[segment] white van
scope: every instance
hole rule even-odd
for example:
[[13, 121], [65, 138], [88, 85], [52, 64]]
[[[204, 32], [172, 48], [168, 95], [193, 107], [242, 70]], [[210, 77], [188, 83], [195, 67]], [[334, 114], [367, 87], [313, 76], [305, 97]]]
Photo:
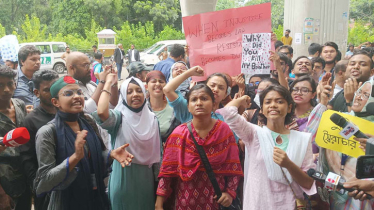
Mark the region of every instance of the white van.
[[174, 44], [180, 44], [184, 46], [186, 46], [187, 45], [186, 40], [166, 40], [164, 41], [160, 41], [148, 48], [144, 51], [140, 53], [140, 57], [141, 61], [145, 63], [147, 65], [154, 65], [160, 61], [159, 57], [162, 52], [163, 52], [165, 47], [167, 47], [169, 53], [171, 48]]
[[65, 52], [67, 46], [65, 42], [33, 42], [31, 43], [22, 43], [21, 42], [20, 47], [27, 45], [33, 45], [37, 47], [40, 50], [41, 54], [41, 65], [40, 69], [45, 69], [54, 70], [58, 73], [61, 74], [65, 71], [65, 67], [66, 65], [65, 60], [61, 59], [61, 57]]

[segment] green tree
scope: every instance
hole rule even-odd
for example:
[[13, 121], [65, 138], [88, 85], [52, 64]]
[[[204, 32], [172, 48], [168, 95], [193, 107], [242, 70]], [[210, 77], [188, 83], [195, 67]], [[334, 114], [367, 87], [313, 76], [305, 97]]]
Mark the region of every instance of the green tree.
[[356, 45], [356, 46], [365, 42], [374, 42], [374, 28], [372, 28], [372, 26], [363, 21], [356, 21], [353, 28], [349, 28], [348, 31], [348, 43], [352, 43], [352, 44]]
[[273, 30], [279, 26], [279, 25], [283, 25], [284, 19], [284, 0], [250, 0], [244, 5], [247, 6], [259, 4], [270, 2], [271, 2], [272, 24], [272, 26]]
[[356, 20], [358, 20], [369, 23], [373, 23], [374, 21], [374, 0], [364, 0], [366, 1], [360, 0], [350, 0], [350, 18]]
[[155, 27], [155, 31], [158, 32], [162, 30], [165, 25], [174, 25], [181, 14], [180, 9], [180, 5], [178, 0], [155, 0], [151, 1], [136, 1], [133, 7], [135, 11], [136, 18], [132, 20], [139, 22], [145, 23], [148, 21], [152, 21]]
[[0, 22], [0, 38], [6, 35], [6, 32], [5, 27], [2, 26]]
[[244, 5], [245, 0], [218, 0], [217, 3], [216, 7], [216, 11], [227, 9], [240, 7]]
[[19, 41], [27, 42], [31, 42], [44, 41], [46, 37], [45, 36], [46, 30], [46, 26], [42, 26], [40, 23], [40, 19], [35, 16], [31, 16], [31, 21], [28, 15], [26, 15], [25, 20], [21, 27], [24, 35], [24, 39]]

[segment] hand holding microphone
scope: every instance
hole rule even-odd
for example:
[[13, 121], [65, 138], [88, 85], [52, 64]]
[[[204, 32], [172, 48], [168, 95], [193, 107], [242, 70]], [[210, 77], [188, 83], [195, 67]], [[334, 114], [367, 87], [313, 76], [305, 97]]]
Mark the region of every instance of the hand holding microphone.
[[[327, 184], [327, 189], [334, 191], [341, 189], [343, 189], [351, 193], [349, 193], [350, 196], [353, 195], [356, 189], [352, 188], [354, 187], [360, 187], [359, 185], [355, 186], [351, 184], [347, 183], [347, 184], [342, 182], [339, 175], [330, 172], [328, 176], [327, 176], [324, 174], [315, 170], [316, 169], [309, 169], [307, 172], [308, 176], [309, 176], [315, 180], [317, 181], [325, 184], [325, 187]], [[365, 197], [361, 198], [364, 199], [372, 199], [372, 196], [369, 194], [365, 194]], [[337, 179], [333, 179], [329, 178], [330, 176], [331, 175], [335, 175], [334, 176], [339, 178]], [[330, 187], [331, 185], [335, 185], [334, 189]], [[361, 195], [362, 196], [363, 192]]]
[[[23, 144], [26, 144], [30, 139], [30, 135], [28, 131], [25, 127], [20, 127], [12, 130], [7, 133], [6, 133], [4, 137], [0, 137], [0, 146], [5, 147], [3, 146], [10, 147], [17, 147]], [[1, 147], [0, 150], [1, 152]]]

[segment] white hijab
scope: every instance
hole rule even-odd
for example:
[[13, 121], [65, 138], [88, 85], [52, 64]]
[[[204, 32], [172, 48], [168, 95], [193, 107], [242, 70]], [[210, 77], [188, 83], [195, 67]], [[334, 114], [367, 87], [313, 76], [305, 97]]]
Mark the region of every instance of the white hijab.
[[154, 113], [149, 110], [147, 103], [143, 106], [142, 110], [138, 113], [132, 111], [122, 103], [123, 101], [127, 103], [127, 90], [131, 80], [135, 80], [141, 88], [144, 95], [144, 101], [146, 94], [144, 84], [138, 78], [132, 77], [125, 80], [121, 86], [120, 91], [119, 103], [114, 109], [122, 113], [122, 125], [121, 123], [116, 139], [115, 148], [117, 148], [124, 144], [128, 143], [130, 144], [127, 151], [134, 155], [133, 162], [134, 163], [151, 167], [152, 164], [160, 162], [161, 156], [161, 143], [158, 122]]

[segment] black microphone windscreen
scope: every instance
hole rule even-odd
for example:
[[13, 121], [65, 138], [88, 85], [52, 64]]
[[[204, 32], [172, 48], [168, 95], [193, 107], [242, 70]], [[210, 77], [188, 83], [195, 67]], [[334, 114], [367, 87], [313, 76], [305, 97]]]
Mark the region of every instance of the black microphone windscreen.
[[336, 124], [337, 125], [341, 127], [345, 127], [345, 126], [347, 122], [347, 120], [345, 118], [340, 115], [336, 113], [335, 113], [330, 116], [330, 120]]
[[316, 170], [312, 168], [307, 171], [308, 176], [310, 176], [310, 177], [314, 175], [315, 171]]
[[371, 114], [369, 115], [374, 115], [374, 102], [370, 102], [372, 103], [367, 104], [366, 109], [367, 113]]

